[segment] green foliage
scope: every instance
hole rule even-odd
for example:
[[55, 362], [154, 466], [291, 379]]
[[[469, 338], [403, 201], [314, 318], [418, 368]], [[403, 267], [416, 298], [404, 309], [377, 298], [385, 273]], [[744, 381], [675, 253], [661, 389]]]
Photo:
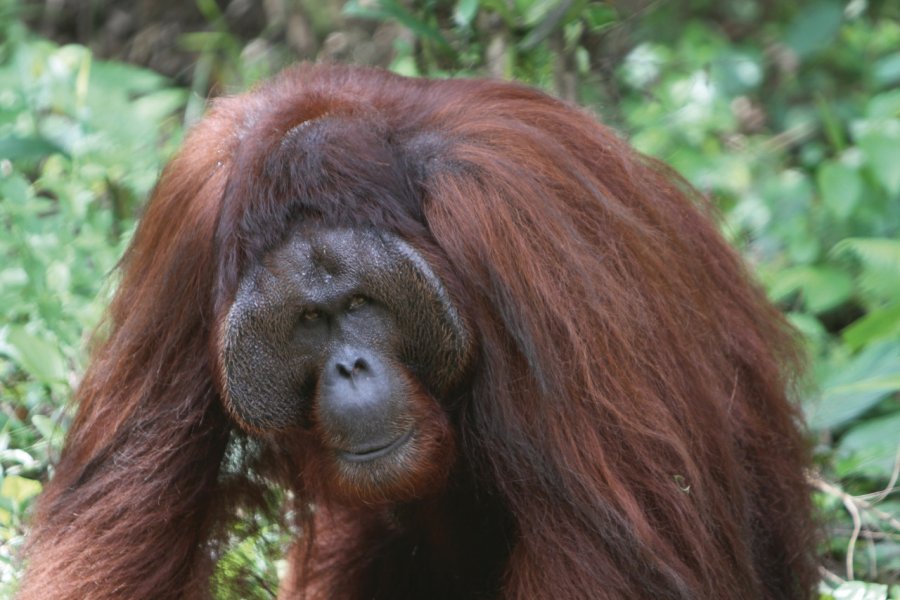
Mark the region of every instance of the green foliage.
[[[487, 75], [521, 79], [587, 105], [625, 133], [638, 148], [673, 165], [720, 207], [724, 233], [741, 249], [768, 292], [802, 334], [811, 356], [811, 374], [801, 398], [817, 447], [816, 501], [829, 527], [822, 553], [831, 574], [822, 584], [822, 598], [900, 599], [900, 503], [896, 496], [900, 452], [900, 29], [900, 8], [882, 0], [806, 0], [795, 3], [689, 0], [650, 4], [637, 13], [624, 4], [587, 0], [350, 0], [343, 5], [344, 18], [400, 26], [389, 68], [407, 75]], [[228, 28], [216, 1], [196, 0], [210, 27], [182, 37], [181, 44], [198, 55], [191, 95], [152, 73], [118, 63], [96, 61], [84, 47], [58, 47], [30, 36], [14, 17], [15, 0], [0, 0], [0, 305], [4, 310], [0, 331], [0, 595], [11, 589], [19, 568], [12, 557], [21, 542], [25, 515], [39, 489], [66, 425], [65, 403], [86, 361], [86, 344], [114, 285], [106, 279], [128, 239], [137, 210], [181, 135], [178, 113], [195, 119], [211, 82], [238, 88], [269, 73], [287, 52], [274, 47], [275, 58], [254, 56]], [[290, 536], [265, 520], [237, 524], [216, 577], [257, 579], [262, 594], [274, 587], [280, 564], [273, 561]], [[341, 26], [332, 10], [315, 10], [318, 30]]]
[[17, 23], [2, 23], [5, 41], [0, 47], [0, 215], [0, 383], [0, 596], [8, 596], [17, 577], [13, 554], [21, 545], [25, 514], [48, 472], [49, 459], [58, 451], [67, 419], [65, 404], [85, 364], [88, 336], [97, 324], [111, 287], [107, 280], [130, 235], [136, 211], [154, 183], [163, 159], [179, 141], [180, 123], [172, 116], [182, 109], [187, 95], [154, 73], [121, 64], [95, 61], [87, 49], [77, 46], [60, 47], [27, 36]]
[[205, 108], [207, 93], [211, 87], [222, 87], [219, 92], [236, 93], [273, 74], [278, 65], [285, 65], [289, 60], [285, 49], [266, 46], [261, 51], [244, 45], [243, 41], [229, 30], [226, 17], [215, 0], [195, 0], [195, 4], [208, 23], [206, 30], [185, 33], [179, 39], [181, 47], [197, 56], [193, 71], [191, 90], [185, 117], [186, 122], [193, 122], [201, 116]]
[[[218, 561], [214, 575], [214, 582], [246, 582], [240, 587], [242, 600], [269, 600], [277, 596], [278, 582], [286, 574], [287, 564], [284, 558], [292, 541], [291, 532], [272, 523], [268, 523], [258, 516], [249, 517], [245, 520], [234, 525], [228, 549]], [[235, 590], [234, 583], [219, 586], [214, 584], [216, 600], [232, 600], [231, 592], [222, 590]]]
[[394, 0], [348, 0], [343, 9], [345, 16], [402, 24], [415, 35], [416, 45], [398, 42], [391, 68], [401, 74], [439, 76], [462, 73], [481, 74], [485, 70], [496, 76], [518, 79], [551, 87], [559, 74], [565, 74], [571, 67], [581, 74], [588, 72], [590, 59], [586, 41], [587, 34], [596, 34], [613, 25], [617, 18], [616, 10], [601, 2], [586, 0], [518, 0], [511, 2], [500, 0], [459, 0], [451, 3], [438, 0], [427, 0], [411, 5]]
[[896, 586], [890, 587], [886, 585], [856, 581], [851, 581], [839, 585], [833, 589], [827, 591], [820, 596], [820, 600], [895, 600], [900, 599], [900, 587]]

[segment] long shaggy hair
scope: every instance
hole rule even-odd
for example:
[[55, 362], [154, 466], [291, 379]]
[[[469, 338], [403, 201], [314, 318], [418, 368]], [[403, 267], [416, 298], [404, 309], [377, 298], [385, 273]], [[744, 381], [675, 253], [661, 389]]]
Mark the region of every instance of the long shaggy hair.
[[[666, 599], [809, 599], [815, 580], [805, 442], [786, 392], [798, 361], [793, 336], [716, 230], [696, 192], [665, 166], [638, 153], [585, 112], [528, 87], [498, 81], [409, 79], [370, 69], [300, 65], [247, 95], [218, 99], [164, 171], [120, 269], [122, 280], [108, 314], [108, 337], [98, 348], [77, 394], [78, 409], [58, 465], [35, 513], [21, 600], [206, 598], [211, 595], [210, 576], [231, 524], [257, 507], [268, 485], [292, 490], [289, 513], [301, 532], [281, 594], [285, 597], [343, 598]], [[283, 436], [250, 435], [233, 424], [222, 405], [218, 331], [243, 273], [284, 240], [296, 223], [312, 217], [328, 225], [376, 228], [400, 237], [425, 256], [473, 330], [478, 354], [466, 394], [441, 408], [453, 424], [453, 461], [448, 485], [437, 497], [390, 506], [331, 502], [316, 477], [315, 458]], [[314, 120], [324, 129], [300, 151], [284, 137]]]

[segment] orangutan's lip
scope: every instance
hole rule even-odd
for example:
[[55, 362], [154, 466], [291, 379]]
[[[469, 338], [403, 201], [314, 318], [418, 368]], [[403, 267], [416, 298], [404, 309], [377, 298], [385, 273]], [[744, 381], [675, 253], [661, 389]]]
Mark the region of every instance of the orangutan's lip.
[[412, 438], [414, 430], [410, 429], [384, 446], [372, 448], [367, 448], [363, 451], [337, 450], [338, 454], [341, 459], [352, 462], [367, 462], [390, 454], [404, 445]]

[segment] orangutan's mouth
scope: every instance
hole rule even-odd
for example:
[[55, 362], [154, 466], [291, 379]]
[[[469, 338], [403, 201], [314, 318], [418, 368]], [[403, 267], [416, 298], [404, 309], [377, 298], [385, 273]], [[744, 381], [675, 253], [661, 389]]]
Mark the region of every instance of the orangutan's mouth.
[[339, 457], [344, 460], [351, 462], [367, 462], [390, 454], [407, 444], [413, 436], [413, 428], [384, 445], [349, 450], [340, 448], [337, 452]]

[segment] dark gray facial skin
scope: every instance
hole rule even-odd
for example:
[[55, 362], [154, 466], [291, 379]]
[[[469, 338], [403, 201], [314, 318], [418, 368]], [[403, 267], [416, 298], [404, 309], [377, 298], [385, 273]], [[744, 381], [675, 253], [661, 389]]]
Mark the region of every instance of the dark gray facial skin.
[[438, 399], [463, 377], [472, 353], [471, 337], [442, 284], [419, 253], [395, 236], [361, 229], [324, 229], [303, 227], [245, 275], [224, 323], [221, 343], [227, 407], [250, 430], [263, 431], [308, 426], [314, 421], [342, 460], [357, 462], [374, 459], [404, 446], [416, 427], [411, 395], [423, 389]]

